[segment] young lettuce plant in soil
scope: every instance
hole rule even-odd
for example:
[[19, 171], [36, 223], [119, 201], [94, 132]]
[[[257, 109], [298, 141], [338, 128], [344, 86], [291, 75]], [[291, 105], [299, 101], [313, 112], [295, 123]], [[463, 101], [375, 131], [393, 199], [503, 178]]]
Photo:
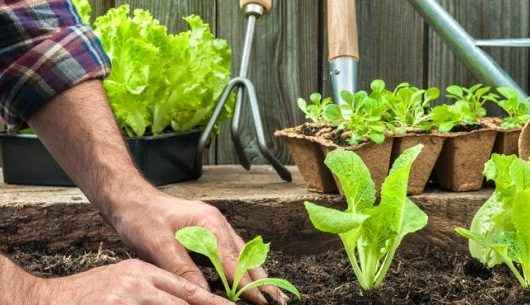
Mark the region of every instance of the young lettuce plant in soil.
[[451, 86], [447, 88], [449, 98], [457, 101], [451, 105], [442, 105], [434, 107], [432, 111], [433, 124], [447, 139], [436, 166], [435, 171], [438, 182], [442, 188], [457, 192], [472, 191], [481, 189], [484, 182], [482, 172], [485, 164], [490, 157], [495, 143], [497, 131], [484, 125], [481, 120], [486, 116], [485, 102], [495, 102], [499, 96], [491, 92], [491, 88], [479, 84], [468, 89], [458, 86]]
[[393, 92], [389, 92], [385, 95], [385, 99], [388, 104], [389, 112], [389, 122], [395, 127], [398, 134], [410, 132], [429, 132], [432, 127], [432, 119], [430, 114], [431, 104], [440, 97], [440, 89], [434, 87], [425, 90], [414, 87], [407, 83], [401, 83], [395, 88]]
[[348, 132], [349, 136], [348, 143], [352, 145], [357, 145], [369, 141], [371, 141], [377, 144], [382, 144], [385, 140], [385, 132], [388, 128], [382, 118], [386, 110], [386, 106], [381, 100], [373, 98], [365, 91], [359, 91], [355, 93], [347, 91], [343, 91], [340, 96], [344, 102], [342, 105], [334, 104], [327, 107], [325, 116], [331, 123]]
[[464, 129], [476, 129], [480, 128], [481, 120], [487, 113], [484, 104], [489, 101], [494, 102], [498, 99], [498, 95], [491, 92], [491, 87], [486, 87], [481, 84], [478, 84], [470, 88], [466, 88], [454, 85], [447, 88], [448, 98], [455, 100], [455, 103], [451, 105], [441, 105], [437, 106], [432, 109], [432, 117], [434, 124], [440, 132], [451, 132], [457, 127]]
[[321, 93], [314, 93], [310, 95], [310, 101], [309, 103], [304, 99], [300, 97], [297, 101], [297, 105], [300, 110], [305, 114], [306, 118], [310, 120], [314, 123], [330, 123], [325, 117], [326, 109], [329, 105], [333, 104], [332, 98], [325, 98], [323, 99]]
[[512, 88], [508, 87], [498, 87], [497, 92], [503, 97], [495, 101], [498, 106], [506, 112], [507, 116], [503, 119], [500, 127], [504, 129], [518, 129], [523, 127], [526, 123], [530, 121], [530, 98], [524, 100], [518, 95], [517, 91]]
[[257, 268], [264, 264], [268, 256], [270, 245], [264, 243], [262, 237], [258, 236], [252, 240], [245, 244], [239, 255], [232, 286], [229, 285], [220, 257], [217, 239], [213, 233], [201, 227], [186, 227], [176, 232], [175, 237], [187, 250], [201, 254], [209, 258], [220, 278], [225, 289], [227, 297], [232, 301], [238, 301], [243, 293], [248, 290], [263, 286], [275, 286], [283, 289], [291, 293], [300, 299], [300, 294], [296, 287], [288, 281], [283, 279], [273, 278], [260, 279], [240, 288], [240, 282], [243, 277], [249, 270]]
[[492, 158], [486, 165], [484, 173], [487, 179], [495, 182], [496, 189], [491, 197], [475, 215], [470, 230], [458, 227], [457, 232], [470, 240], [469, 244], [471, 255], [489, 268], [502, 264], [507, 265], [523, 288], [530, 289], [530, 162], [524, 161], [513, 155], [507, 156], [494, 154]]
[[359, 283], [363, 290], [370, 290], [376, 288], [382, 284], [388, 272], [399, 246], [406, 235], [413, 233], [425, 227], [428, 221], [428, 216], [407, 197], [408, 179], [412, 164], [421, 151], [423, 146], [419, 145], [405, 151], [395, 162], [388, 176], [383, 184], [380, 203], [376, 205], [376, 195], [375, 186], [368, 169], [359, 156], [353, 152], [338, 150], [328, 153], [325, 163], [341, 182], [343, 192], [347, 201], [347, 209], [343, 211], [323, 207], [309, 202], [305, 203], [310, 220], [317, 229], [327, 233], [338, 234], [344, 245], [347, 254]]
[[[120, 125], [130, 137], [141, 137], [145, 135], [158, 135], [169, 131], [184, 132], [205, 125], [211, 114], [218, 98], [230, 78], [231, 52], [226, 40], [216, 39], [209, 26], [199, 16], [191, 16], [184, 18], [191, 30], [175, 34], [169, 34], [166, 27], [162, 25], [147, 11], [138, 9], [130, 17], [130, 9], [128, 5], [123, 5], [117, 8], [109, 10], [107, 14], [96, 19], [94, 29], [111, 60], [113, 68], [111, 73], [104, 83], [112, 108]], [[232, 114], [233, 102], [229, 102], [225, 108], [225, 116]]]

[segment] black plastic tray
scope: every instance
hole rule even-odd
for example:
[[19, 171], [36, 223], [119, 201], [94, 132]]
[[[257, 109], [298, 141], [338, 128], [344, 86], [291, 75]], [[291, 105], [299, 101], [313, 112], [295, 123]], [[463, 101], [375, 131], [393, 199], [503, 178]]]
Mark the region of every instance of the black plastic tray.
[[[152, 183], [157, 186], [198, 179], [202, 173], [202, 167], [196, 165], [198, 143], [201, 133], [199, 129], [187, 133], [177, 134], [166, 134], [159, 136], [126, 139], [129, 147], [137, 166], [146, 178]], [[12, 135], [0, 134], [1, 150], [3, 161], [3, 170], [4, 182], [8, 184], [34, 185], [45, 186], [74, 186], [74, 184], [52, 157], [45, 147], [35, 135]]]

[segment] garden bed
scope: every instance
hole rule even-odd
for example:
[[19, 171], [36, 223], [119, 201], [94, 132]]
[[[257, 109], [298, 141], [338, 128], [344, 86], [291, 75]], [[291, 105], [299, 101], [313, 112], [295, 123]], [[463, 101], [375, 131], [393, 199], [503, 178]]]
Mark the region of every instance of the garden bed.
[[[341, 250], [332, 250], [318, 255], [296, 256], [273, 251], [266, 266], [272, 276], [277, 276], [291, 280], [301, 290], [303, 301], [294, 304], [317, 305], [445, 305], [449, 304], [462, 305], [517, 305], [530, 304], [530, 294], [520, 289], [517, 283], [506, 268], [498, 268], [491, 271], [485, 269], [465, 255], [460, 255], [453, 252], [431, 247], [424, 247], [415, 251], [403, 250], [398, 256], [384, 285], [369, 295], [361, 295], [345, 253]], [[123, 247], [115, 249], [100, 249], [92, 252], [79, 249], [67, 252], [42, 252], [18, 249], [11, 254], [12, 258], [32, 273], [47, 277], [71, 275], [95, 267], [115, 263], [135, 255]], [[222, 286], [216, 279], [214, 269], [207, 267], [201, 267], [211, 282], [212, 289], [222, 295]]]

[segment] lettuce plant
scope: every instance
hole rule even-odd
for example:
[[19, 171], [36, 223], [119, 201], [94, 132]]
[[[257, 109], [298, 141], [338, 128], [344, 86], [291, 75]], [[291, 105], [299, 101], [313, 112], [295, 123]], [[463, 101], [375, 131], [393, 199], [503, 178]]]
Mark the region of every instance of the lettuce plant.
[[495, 182], [496, 190], [489, 199], [476, 214], [469, 230], [462, 228], [457, 228], [457, 233], [469, 239], [469, 247], [472, 256], [489, 268], [502, 264], [507, 265], [523, 288], [530, 288], [530, 162], [524, 161], [514, 155], [506, 156], [494, 154], [491, 160], [487, 162], [484, 173], [487, 179]]
[[220, 278], [226, 291], [227, 297], [234, 302], [239, 300], [242, 294], [248, 290], [263, 286], [276, 286], [285, 290], [293, 294], [300, 300], [300, 294], [296, 287], [286, 280], [282, 279], [272, 278], [261, 279], [251, 283], [239, 289], [241, 279], [249, 270], [257, 268], [263, 265], [267, 258], [269, 250], [269, 244], [265, 244], [261, 236], [257, 237], [245, 244], [239, 255], [233, 281], [230, 287], [220, 258], [217, 239], [213, 233], [201, 227], [186, 227], [176, 232], [175, 237], [187, 250], [201, 254], [209, 258]]
[[92, 8], [90, 3], [89, 0], [72, 0], [72, 2], [77, 12], [80, 17], [82, 22], [85, 24], [90, 24], [90, 20], [92, 12]]
[[502, 122], [501, 127], [507, 129], [520, 128], [524, 126], [530, 119], [530, 98], [524, 101], [513, 88], [507, 87], [500, 87], [496, 89], [501, 95], [505, 99], [501, 98], [495, 103], [507, 113], [507, 117], [504, 118]]
[[340, 105], [332, 104], [327, 107], [325, 112], [325, 116], [331, 123], [351, 132], [352, 135], [349, 141], [349, 144], [356, 145], [369, 140], [378, 144], [384, 143], [386, 127], [382, 117], [386, 108], [384, 104], [378, 100], [371, 97], [364, 91], [359, 91], [354, 94], [348, 91], [343, 91], [340, 96], [345, 103]]
[[[94, 24], [95, 30], [111, 60], [113, 68], [109, 77], [103, 82], [116, 118], [121, 126], [129, 136], [138, 137], [148, 134], [158, 135], [169, 130], [180, 132], [189, 130], [206, 124], [224, 87], [229, 82], [231, 61], [231, 51], [226, 41], [215, 38], [208, 25], [197, 16], [192, 16], [185, 18], [191, 30], [174, 35], [167, 32], [167, 28], [154, 19], [148, 11], [136, 9], [131, 18], [128, 4], [109, 10], [107, 14], [98, 18]], [[225, 107], [224, 117], [232, 115], [233, 101]]]
[[309, 104], [304, 98], [299, 98], [297, 101], [298, 108], [305, 114], [306, 118], [310, 120], [315, 123], [325, 123], [328, 121], [325, 117], [326, 108], [334, 102], [329, 98], [325, 98], [323, 99], [321, 93], [314, 93], [310, 95], [310, 100]]
[[376, 193], [374, 183], [368, 169], [359, 156], [352, 152], [341, 150], [337, 150], [328, 154], [325, 162], [339, 181], [347, 201], [347, 209], [343, 211], [323, 207], [309, 202], [304, 203], [313, 226], [319, 230], [327, 233], [338, 234], [343, 244], [356, 276], [362, 289], [367, 290], [376, 288], [382, 284], [388, 272], [398, 248], [405, 236], [421, 229], [426, 226], [428, 219], [427, 215], [407, 197], [408, 182], [412, 164], [422, 150], [423, 145], [418, 145], [405, 151], [395, 162], [382, 187], [380, 204], [376, 205]]
[[480, 126], [480, 119], [484, 117], [487, 113], [484, 104], [488, 101], [494, 102], [498, 99], [498, 95], [491, 93], [491, 88], [478, 84], [468, 89], [460, 86], [451, 86], [447, 88], [448, 98], [455, 100], [455, 103], [451, 105], [440, 105], [433, 108], [432, 113], [432, 119], [435, 126], [442, 132], [450, 132], [457, 126]]
[[430, 112], [432, 102], [439, 98], [440, 94], [440, 89], [432, 87], [426, 90], [414, 87], [407, 83], [401, 83], [393, 91], [386, 94], [384, 99], [387, 101], [389, 110], [389, 122], [397, 129], [398, 133], [403, 133], [418, 130], [429, 131], [432, 127], [432, 120]]

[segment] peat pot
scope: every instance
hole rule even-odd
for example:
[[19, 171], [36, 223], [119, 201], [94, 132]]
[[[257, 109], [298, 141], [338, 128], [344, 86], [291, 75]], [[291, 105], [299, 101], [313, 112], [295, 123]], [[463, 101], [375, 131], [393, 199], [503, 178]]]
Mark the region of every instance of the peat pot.
[[[157, 136], [136, 138], [128, 138], [127, 142], [132, 156], [138, 168], [149, 181], [157, 186], [197, 179], [201, 176], [202, 168], [195, 165], [198, 143], [201, 133], [200, 129], [184, 133], [174, 133]], [[1, 152], [4, 166], [3, 170], [4, 182], [10, 184], [53, 186], [74, 186], [74, 184], [52, 157], [45, 147], [35, 135], [12, 135], [0, 134]]]
[[391, 164], [407, 149], [415, 146], [421, 144], [424, 146], [422, 151], [413, 164], [409, 180], [408, 194], [417, 195], [423, 193], [442, 150], [445, 141], [445, 137], [435, 134], [408, 134], [395, 137], [392, 151]]
[[523, 129], [520, 136], [519, 141], [519, 154], [522, 159], [526, 160], [530, 160], [530, 122], [526, 124], [526, 125]]
[[316, 140], [314, 137], [306, 136], [300, 133], [296, 133], [294, 129], [288, 129], [284, 130], [278, 131], [274, 135], [285, 140], [292, 156], [308, 189], [308, 190], [321, 193], [337, 193], [337, 187], [331, 173], [325, 164], [324, 165], [325, 156], [320, 144]]
[[[326, 154], [336, 149], [346, 149], [355, 152], [363, 161], [369, 170], [378, 193], [380, 191], [383, 183], [389, 172], [394, 138], [387, 137], [384, 143], [378, 144], [372, 142], [368, 142], [354, 146], [348, 147], [342, 147], [334, 144], [328, 141], [321, 141], [322, 148]], [[341, 190], [340, 184], [336, 180], [339, 191]]]
[[483, 172], [485, 164], [490, 158], [496, 138], [496, 130], [488, 128], [484, 128], [468, 132], [459, 132], [447, 134], [445, 143], [435, 168], [436, 175], [438, 183], [442, 188], [457, 192], [475, 191], [481, 189], [484, 181]]
[[494, 153], [508, 155], [519, 155], [519, 148], [518, 146], [522, 128], [518, 129], [497, 129], [497, 136], [494, 147], [493, 152]]

